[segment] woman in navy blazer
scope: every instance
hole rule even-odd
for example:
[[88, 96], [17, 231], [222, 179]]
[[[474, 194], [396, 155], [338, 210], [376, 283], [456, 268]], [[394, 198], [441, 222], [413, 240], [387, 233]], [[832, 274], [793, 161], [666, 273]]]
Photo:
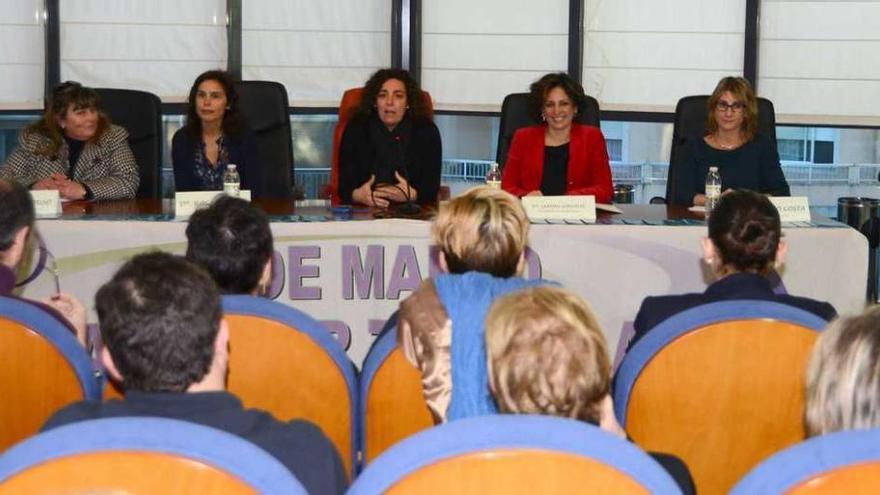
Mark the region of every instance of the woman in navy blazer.
[[782, 265], [787, 251], [787, 243], [782, 240], [781, 226], [778, 211], [764, 195], [746, 190], [735, 190], [724, 194], [708, 219], [708, 237], [703, 239], [704, 261], [711, 266], [718, 279], [702, 293], [649, 297], [644, 300], [634, 322], [635, 335], [629, 344], [629, 348], [655, 326], [670, 317], [689, 308], [717, 301], [740, 299], [766, 300], [786, 304], [811, 312], [826, 320], [834, 319], [838, 313], [829, 303], [785, 294], [776, 294], [768, 277], [776, 265]]
[[251, 190], [252, 197], [259, 197], [262, 193], [259, 177], [260, 169], [258, 147], [255, 134], [245, 124], [239, 106], [237, 93], [231, 76], [224, 71], [212, 70], [201, 74], [192, 85], [188, 101], [188, 112], [186, 125], [175, 133], [172, 142], [172, 156], [176, 191], [223, 190], [223, 174], [228, 164], [235, 164], [240, 175], [242, 189]]
[[530, 105], [534, 114], [540, 116], [544, 123], [540, 125], [519, 129], [514, 136], [502, 176], [502, 188], [518, 197], [537, 195], [594, 195], [598, 203], [609, 203], [612, 197], [611, 173], [605, 140], [599, 128], [573, 123], [574, 118], [584, 106], [585, 98], [583, 88], [563, 72], [546, 75], [530, 86]]

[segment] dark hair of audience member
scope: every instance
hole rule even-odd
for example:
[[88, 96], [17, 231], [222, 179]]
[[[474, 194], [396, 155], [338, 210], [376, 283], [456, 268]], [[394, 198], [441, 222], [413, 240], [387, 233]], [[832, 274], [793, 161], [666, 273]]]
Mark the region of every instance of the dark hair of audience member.
[[403, 82], [406, 90], [407, 104], [408, 108], [405, 115], [415, 121], [426, 120], [430, 118], [423, 93], [418, 84], [406, 70], [389, 68], [379, 70], [372, 74], [364, 86], [361, 100], [356, 114], [361, 118], [367, 118], [376, 106], [376, 101], [383, 84], [390, 79], [396, 79]]
[[250, 294], [257, 288], [265, 265], [272, 258], [274, 250], [272, 234], [268, 220], [264, 213], [245, 200], [222, 195], [209, 207], [196, 211], [191, 217], [185, 233], [188, 241], [186, 258], [202, 266], [212, 277], [223, 294]]
[[222, 316], [219, 293], [214, 283], [205, 271], [182, 257], [160, 252], [137, 255], [126, 263], [96, 294], [95, 301], [103, 339], [124, 382], [126, 389], [150, 392], [184, 392], [193, 384], [201, 381], [210, 368], [214, 355], [214, 345]]
[[227, 101], [227, 108], [222, 119], [222, 129], [224, 134], [228, 136], [238, 136], [241, 130], [242, 124], [244, 118], [240, 109], [238, 92], [235, 86], [235, 82], [228, 72], [220, 70], [209, 70], [199, 75], [194, 82], [189, 92], [188, 101], [187, 117], [185, 127], [188, 134], [194, 138], [201, 139], [202, 127], [201, 121], [196, 110], [198, 88], [204, 81], [211, 80], [216, 81], [223, 87]]
[[765, 196], [751, 191], [737, 190], [724, 194], [708, 219], [709, 237], [714, 244], [721, 258], [722, 266], [729, 270], [741, 272], [752, 272], [766, 274], [773, 266], [781, 237], [781, 226], [778, 211]]
[[530, 114], [536, 119], [540, 119], [542, 114], [544, 103], [547, 98], [550, 91], [557, 87], [563, 89], [569, 98], [576, 107], [578, 112], [585, 112], [586, 102], [586, 96], [582, 86], [571, 78], [568, 74], [561, 72], [547, 74], [530, 85], [530, 92], [528, 100]]
[[35, 210], [29, 194], [26, 188], [20, 184], [5, 180], [0, 180], [0, 252], [6, 251], [13, 245], [15, 234], [25, 227], [33, 228], [35, 219]]
[[110, 120], [106, 114], [99, 109], [99, 96], [95, 90], [74, 81], [66, 81], [55, 87], [45, 101], [43, 116], [35, 122], [26, 128], [24, 132], [43, 135], [50, 141], [36, 152], [54, 159], [61, 148], [64, 138], [64, 131], [57, 120], [65, 115], [70, 108], [74, 110], [95, 108], [98, 115], [97, 128], [91, 141], [97, 141], [111, 124]]

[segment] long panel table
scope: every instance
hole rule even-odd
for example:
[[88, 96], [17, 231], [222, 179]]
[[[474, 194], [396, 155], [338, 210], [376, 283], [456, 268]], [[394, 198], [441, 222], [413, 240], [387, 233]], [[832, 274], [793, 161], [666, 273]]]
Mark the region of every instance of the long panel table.
[[[275, 277], [269, 297], [304, 311], [324, 323], [338, 338], [356, 364], [361, 362], [374, 336], [385, 320], [421, 281], [435, 272], [427, 220], [391, 218], [375, 219], [370, 211], [356, 211], [352, 221], [335, 221], [326, 208], [295, 208], [287, 202], [257, 202], [271, 217], [276, 250]], [[598, 313], [612, 352], [622, 331], [630, 325], [644, 296], [702, 291], [712, 276], [701, 263], [700, 239], [707, 234], [700, 216], [681, 208], [650, 205], [621, 205], [622, 215], [601, 214], [596, 225], [545, 224], [531, 226], [527, 276], [555, 280], [583, 295]], [[173, 221], [170, 205], [156, 200], [101, 203], [68, 203], [61, 219], [39, 220], [38, 228], [57, 260], [62, 290], [73, 293], [91, 309], [95, 292], [127, 258], [155, 248], [181, 254], [185, 251], [185, 222]], [[811, 224], [784, 228], [785, 239], [790, 243], [789, 257], [780, 274], [789, 293], [830, 301], [842, 313], [858, 312], [864, 307], [868, 260], [868, 242], [856, 230], [820, 217]], [[27, 297], [43, 298], [53, 292], [54, 280], [44, 272], [24, 290]], [[97, 321], [93, 310], [88, 321]]]

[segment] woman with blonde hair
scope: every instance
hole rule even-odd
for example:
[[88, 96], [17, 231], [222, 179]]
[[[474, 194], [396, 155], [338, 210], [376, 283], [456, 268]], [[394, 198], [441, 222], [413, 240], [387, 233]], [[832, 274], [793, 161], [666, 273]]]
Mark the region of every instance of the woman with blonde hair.
[[488, 392], [483, 335], [483, 323], [486, 312], [494, 299], [505, 293], [543, 282], [525, 280], [519, 277], [524, 268], [529, 222], [518, 200], [507, 192], [478, 186], [441, 207], [432, 227], [432, 237], [438, 248], [438, 263], [443, 274], [425, 282], [408, 298], [402, 302], [399, 314], [398, 340], [407, 359], [420, 370], [425, 399], [437, 422], [495, 412], [495, 406]]
[[[540, 414], [569, 418], [589, 423], [621, 438], [627, 437], [615, 418], [613, 402], [610, 395], [611, 367], [606, 341], [597, 317], [586, 302], [573, 292], [557, 287], [541, 286], [529, 288], [509, 294], [496, 300], [487, 315], [485, 333], [489, 384], [499, 412], [514, 414]], [[694, 494], [693, 480], [686, 465], [674, 455], [649, 453], [670, 475], [685, 493]]]
[[874, 306], [857, 316], [839, 319], [833, 323], [821, 334], [812, 354], [807, 373], [806, 408], [805, 418], [808, 435], [813, 436], [844, 430], [876, 428], [880, 427], [880, 306]]
[[741, 77], [726, 77], [721, 79], [707, 102], [707, 135], [689, 137], [683, 150], [685, 161], [684, 173], [680, 174], [678, 186], [675, 195], [671, 200], [672, 204], [693, 205], [705, 205], [704, 183], [710, 166], [718, 166], [723, 189], [745, 189], [776, 196], [790, 196], [790, 189], [782, 171], [775, 142], [768, 137], [758, 134], [758, 109], [756, 96], [748, 81]]

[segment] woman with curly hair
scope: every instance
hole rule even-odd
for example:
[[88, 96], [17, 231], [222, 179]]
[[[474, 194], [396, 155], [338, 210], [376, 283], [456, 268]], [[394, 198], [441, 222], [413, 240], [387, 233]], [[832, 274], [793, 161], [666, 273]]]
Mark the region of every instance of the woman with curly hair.
[[371, 206], [386, 207], [393, 203], [412, 201], [423, 203], [435, 203], [440, 183], [441, 161], [441, 139], [436, 125], [431, 121], [422, 90], [407, 71], [399, 69], [381, 69], [372, 75], [365, 85], [362, 99], [355, 118], [346, 126], [340, 145], [339, 195], [343, 203], [357, 203]]

